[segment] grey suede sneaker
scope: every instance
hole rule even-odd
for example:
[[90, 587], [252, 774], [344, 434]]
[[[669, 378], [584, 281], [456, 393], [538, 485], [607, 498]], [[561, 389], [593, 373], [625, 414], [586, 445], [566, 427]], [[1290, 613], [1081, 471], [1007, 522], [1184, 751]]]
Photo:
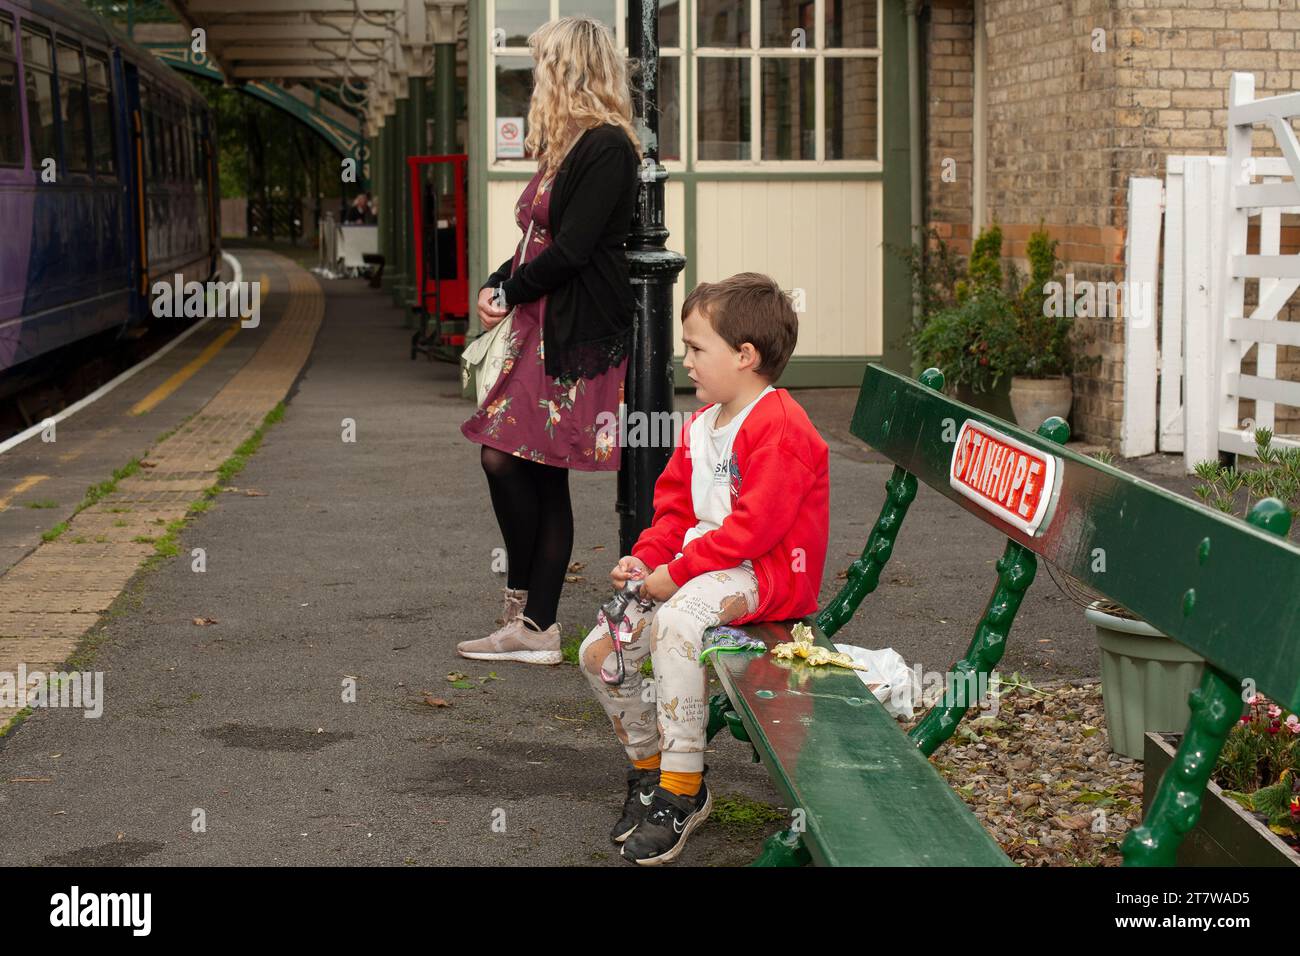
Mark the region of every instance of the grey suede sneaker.
[[468, 659], [492, 661], [513, 661], [535, 664], [553, 665], [562, 663], [560, 639], [560, 627], [558, 621], [543, 631], [529, 618], [521, 613], [505, 625], [487, 637], [475, 640], [460, 642], [457, 646], [457, 654]]

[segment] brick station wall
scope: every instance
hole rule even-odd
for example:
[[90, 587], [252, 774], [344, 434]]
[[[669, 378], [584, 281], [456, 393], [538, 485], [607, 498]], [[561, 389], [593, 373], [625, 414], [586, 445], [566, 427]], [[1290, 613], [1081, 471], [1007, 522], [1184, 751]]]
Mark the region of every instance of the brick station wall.
[[[921, 38], [927, 53], [926, 94], [925, 194], [927, 199], [926, 222], [958, 252], [967, 256], [971, 247], [973, 167], [973, 46], [974, 15], [970, 0], [934, 0], [925, 35]], [[953, 160], [954, 182], [943, 181], [944, 164], [947, 159]]]
[[[1062, 272], [1072, 272], [1076, 280], [1117, 281], [1122, 280], [1128, 179], [1133, 176], [1163, 177], [1166, 155], [1224, 153], [1227, 87], [1232, 71], [1253, 71], [1258, 97], [1300, 90], [1300, 12], [1269, 10], [1273, 0], [986, 0], [986, 220], [1002, 225], [1005, 253], [1024, 265], [1025, 241], [1040, 221], [1057, 240]], [[927, 220], [964, 255], [970, 248], [974, 10], [972, 0], [933, 0], [927, 36]], [[1123, 322], [1109, 318], [1079, 320], [1101, 364], [1076, 377], [1073, 422], [1076, 434], [1094, 441], [1117, 442], [1123, 405]], [[1278, 377], [1300, 379], [1300, 353], [1290, 348], [1279, 350]], [[1278, 406], [1278, 431], [1300, 432], [1300, 409]], [[1277, 156], [1270, 132], [1256, 128], [1256, 153]], [[957, 183], [942, 183], [942, 160], [956, 159]], [[1284, 228], [1282, 252], [1295, 251], [1296, 230]], [[1093, 29], [1105, 29], [1106, 52], [1093, 51]], [[1242, 416], [1254, 413], [1245, 402]]]
[[[1200, 0], [1124, 0], [1115, 24], [1129, 64], [1119, 72], [1126, 99], [1121, 108], [1122, 120], [1141, 134], [1139, 149], [1129, 158], [1125, 175], [1163, 177], [1165, 155], [1226, 153], [1227, 96], [1231, 73], [1241, 71], [1254, 74], [1256, 98], [1285, 94], [1300, 90], [1300, 13], [1294, 0]], [[1277, 377], [1300, 381], [1300, 349], [1278, 349]], [[1300, 252], [1299, 219], [1284, 216], [1281, 249], [1283, 254]], [[1300, 433], [1300, 408], [1276, 406], [1277, 431]], [[1271, 131], [1256, 125], [1252, 150], [1257, 155], [1280, 155]], [[1278, 318], [1300, 319], [1300, 310], [1294, 304]], [[1241, 417], [1254, 417], [1253, 402], [1241, 402]], [[1247, 302], [1254, 303], [1256, 282], [1247, 282]], [[1258, 251], [1254, 227], [1249, 238], [1250, 252]], [[1248, 357], [1246, 370], [1253, 371], [1253, 361]]]

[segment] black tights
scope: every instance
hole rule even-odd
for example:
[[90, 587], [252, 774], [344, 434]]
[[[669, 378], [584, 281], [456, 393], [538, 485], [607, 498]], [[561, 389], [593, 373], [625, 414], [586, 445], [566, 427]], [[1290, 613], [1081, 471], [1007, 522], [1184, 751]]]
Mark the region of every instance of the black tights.
[[544, 630], [555, 623], [559, 600], [573, 547], [574, 525], [567, 469], [530, 461], [484, 445], [481, 449], [481, 462], [487, 477], [492, 503], [505, 543], [508, 562], [507, 584], [510, 588], [529, 590], [524, 614]]

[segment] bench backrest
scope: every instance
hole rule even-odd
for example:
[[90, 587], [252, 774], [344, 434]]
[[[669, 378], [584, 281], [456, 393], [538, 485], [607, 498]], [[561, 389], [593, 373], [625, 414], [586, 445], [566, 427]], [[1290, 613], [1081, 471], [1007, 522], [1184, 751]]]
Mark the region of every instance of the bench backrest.
[[[1231, 676], [1251, 680], [1262, 693], [1292, 710], [1300, 710], [1300, 549], [1278, 535], [1289, 527], [1289, 514], [1277, 514], [1273, 533], [1208, 508], [965, 405], [919, 383], [873, 364], [866, 373], [850, 431], [920, 480], [1012, 539], [1135, 614]], [[949, 478], [956, 440], [967, 420], [1055, 459], [1056, 471], [1041, 524], [1030, 534], [956, 489]]]
[[[865, 375], [850, 431], [896, 463], [885, 502], [861, 556], [850, 568], [844, 588], [816, 618], [821, 631], [832, 636], [877, 585], [920, 480], [1007, 536], [996, 584], [965, 655], [952, 666], [958, 680], [989, 672], [1001, 658], [1014, 617], [1035, 575], [1038, 555], [1207, 659], [1202, 683], [1190, 698], [1191, 717], [1177, 754], [1162, 779], [1143, 825], [1130, 832], [1122, 846], [1127, 865], [1174, 865], [1179, 843], [1196, 822], [1204, 789], [1229, 731], [1243, 711], [1245, 682], [1293, 711], [1300, 710], [1300, 550], [1284, 538], [1290, 526], [1290, 511], [1272, 499], [1257, 503], [1247, 524], [1062, 447], [1070, 434], [1065, 421], [1052, 417], [1033, 434], [943, 395], [943, 376], [936, 368], [925, 371], [919, 383], [873, 364]], [[927, 756], [953, 734], [972, 701], [948, 701], [934, 706], [909, 734]]]

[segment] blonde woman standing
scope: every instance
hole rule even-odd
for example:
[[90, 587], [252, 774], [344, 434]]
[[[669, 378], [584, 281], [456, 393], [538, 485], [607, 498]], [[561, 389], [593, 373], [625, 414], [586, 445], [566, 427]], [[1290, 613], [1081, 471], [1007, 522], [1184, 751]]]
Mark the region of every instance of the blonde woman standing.
[[[625, 259], [624, 242], [631, 226], [641, 148], [634, 131], [625, 62], [607, 28], [591, 17], [566, 17], [541, 26], [528, 40], [535, 64], [526, 145], [538, 159], [538, 169], [516, 204], [516, 221], [527, 242], [481, 286], [477, 309], [484, 328], [492, 328], [514, 307], [506, 364], [481, 406], [462, 426], [463, 435], [478, 444], [492, 503], [507, 550], [508, 572], [503, 626], [485, 638], [458, 643], [457, 652], [466, 658], [556, 665], [562, 661], [557, 607], [573, 545], [573, 518], [568, 481], [569, 470], [616, 471], [621, 449], [601, 413], [618, 416], [636, 307]], [[506, 308], [494, 308], [491, 299], [496, 286], [504, 290]]]

